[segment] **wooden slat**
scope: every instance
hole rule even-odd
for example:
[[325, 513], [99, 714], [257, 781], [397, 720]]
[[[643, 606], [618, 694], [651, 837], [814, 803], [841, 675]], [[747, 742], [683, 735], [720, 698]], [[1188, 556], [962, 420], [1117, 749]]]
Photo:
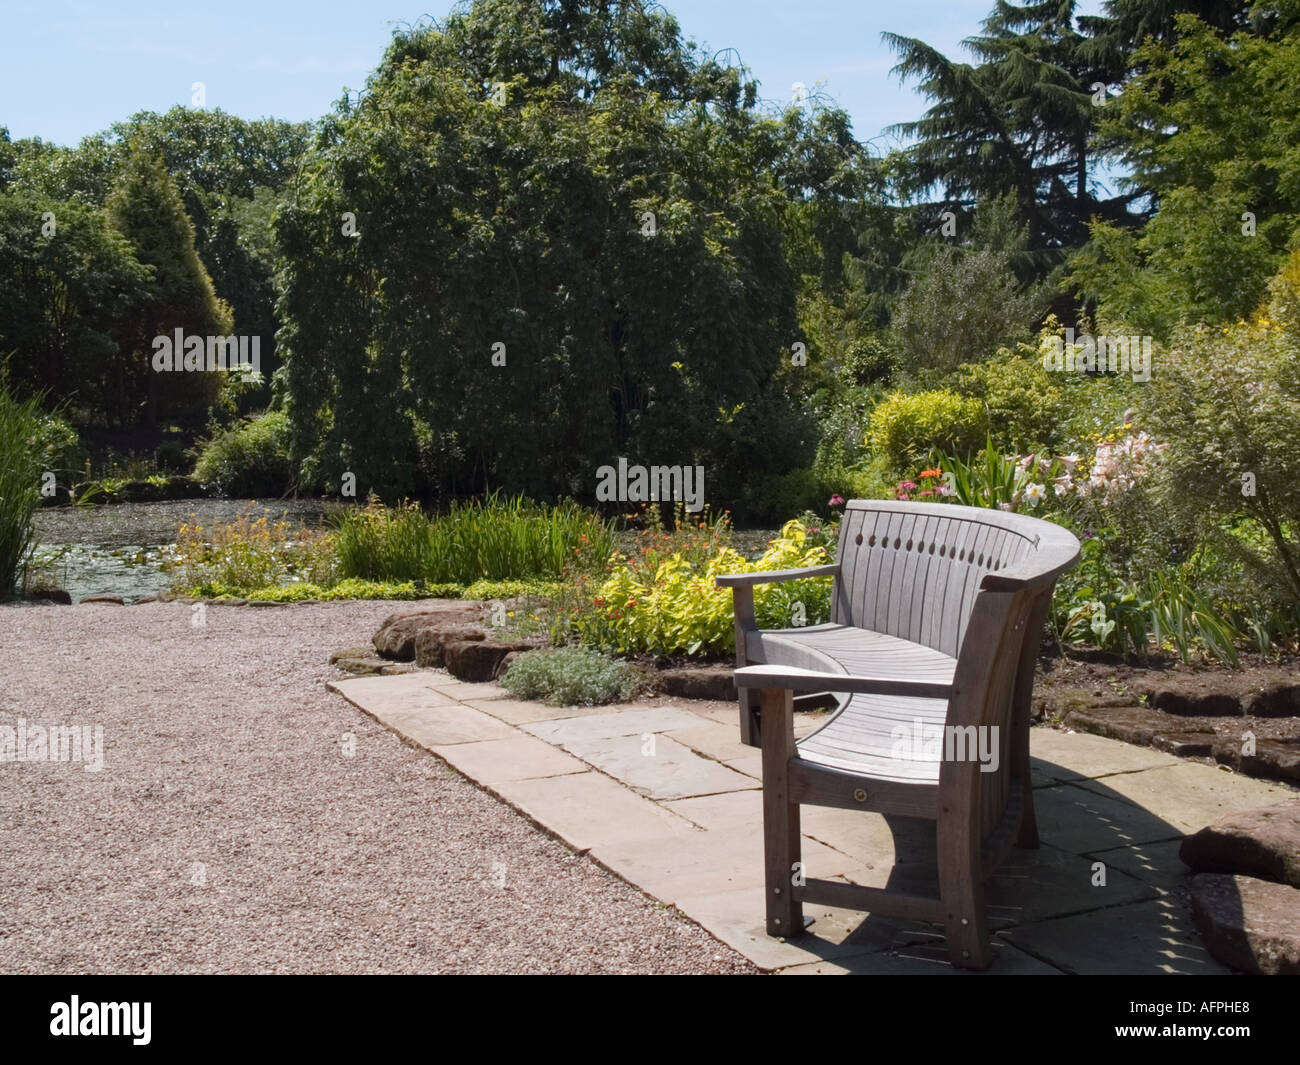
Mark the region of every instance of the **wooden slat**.
[[907, 919], [942, 923], [942, 902], [937, 898], [910, 894], [848, 883], [809, 878], [802, 887], [796, 889], [799, 899], [813, 904], [833, 906]]
[[[791, 763], [791, 790], [796, 801], [804, 804], [932, 819], [936, 817], [938, 787], [930, 784], [913, 782], [882, 780], [811, 763], [798, 756]], [[858, 791], [865, 791], [866, 797], [862, 799], [856, 797]]]

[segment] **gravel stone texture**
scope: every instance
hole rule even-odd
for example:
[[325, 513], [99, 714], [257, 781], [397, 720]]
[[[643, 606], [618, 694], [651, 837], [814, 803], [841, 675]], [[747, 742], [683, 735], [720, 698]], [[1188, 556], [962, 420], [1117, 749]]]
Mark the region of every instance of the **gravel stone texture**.
[[103, 727], [104, 769], [89, 773], [77, 762], [0, 762], [0, 973], [745, 973], [758, 971], [738, 953], [545, 834], [511, 809], [324, 689], [325, 681], [343, 675], [326, 662], [332, 649], [360, 642], [402, 603], [366, 602], [207, 610], [203, 627], [185, 603], [153, 603], [120, 608], [25, 605], [0, 607], [0, 725]]

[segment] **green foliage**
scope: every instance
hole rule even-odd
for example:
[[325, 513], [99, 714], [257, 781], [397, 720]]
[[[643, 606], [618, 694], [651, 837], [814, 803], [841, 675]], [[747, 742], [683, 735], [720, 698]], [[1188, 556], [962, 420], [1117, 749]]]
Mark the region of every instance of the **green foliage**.
[[1121, 161], [1133, 171], [1132, 184], [1155, 193], [1160, 208], [1140, 235], [1104, 221], [1093, 226], [1091, 244], [1072, 263], [1072, 281], [1083, 293], [1099, 300], [1099, 316], [1108, 321], [1130, 323], [1165, 340], [1179, 324], [1228, 322], [1250, 313], [1260, 300], [1300, 222], [1300, 40], [1294, 16], [1250, 25], [1206, 23], [1212, 11], [1176, 17], [1171, 41], [1150, 40], [1133, 54], [1134, 73], [1120, 95], [1104, 109], [1103, 135], [1118, 147]]
[[39, 504], [40, 474], [44, 467], [38, 441], [43, 429], [39, 405], [34, 400], [18, 401], [4, 387], [0, 387], [0, 594], [7, 595], [22, 589], [25, 582], [33, 543], [33, 516]]
[[271, 411], [218, 431], [208, 440], [201, 442], [193, 476], [200, 483], [212, 485], [227, 497], [277, 497], [286, 493], [295, 483], [295, 468], [289, 456], [289, 428], [287, 415], [280, 411]]
[[882, 401], [871, 414], [867, 436], [868, 447], [896, 472], [901, 474], [913, 469], [932, 452], [964, 453], [973, 451], [986, 436], [989, 426], [985, 407], [979, 400], [961, 396], [948, 388], [908, 394], [900, 391], [893, 392]]
[[76, 430], [65, 418], [52, 414], [43, 414], [40, 419], [36, 440], [37, 455], [43, 469], [58, 473], [65, 473], [77, 468], [82, 454], [81, 440]]
[[1265, 536], [1260, 548], [1239, 540], [1238, 549], [1261, 581], [1261, 588], [1285, 602], [1300, 603], [1300, 450], [1296, 446], [1296, 426], [1300, 424], [1300, 251], [1296, 251], [1271, 285], [1270, 307], [1253, 320], [1215, 329], [1202, 326], [1180, 332], [1152, 379], [1146, 405], [1151, 428], [1170, 444], [1160, 491], [1161, 501], [1180, 531], [1196, 538], [1227, 516], [1243, 515]]
[[978, 210], [969, 242], [957, 245], [935, 237], [916, 246], [908, 262], [914, 278], [894, 304], [888, 337], [898, 365], [912, 374], [927, 370], [951, 373], [962, 364], [984, 360], [1001, 347], [1029, 337], [1029, 327], [1046, 308], [1047, 298], [1041, 287], [1024, 285], [1015, 268], [1026, 247], [1026, 234], [1013, 225], [1014, 206], [1008, 201], [994, 200]]
[[154, 373], [144, 353], [151, 353], [154, 336], [171, 336], [176, 329], [200, 336], [231, 334], [233, 322], [229, 306], [218, 298], [209, 275], [195, 249], [193, 228], [176, 185], [158, 156], [134, 149], [118, 172], [105, 207], [114, 224], [132, 243], [138, 260], [154, 269], [148, 304], [140, 320], [134, 349], [146, 369], [148, 400], [145, 416], [150, 425], [162, 419], [190, 425], [199, 425], [220, 390], [220, 373]]
[[[1089, 219], [1128, 220], [1129, 199], [1122, 195], [1101, 198], [1097, 192], [1106, 185], [1093, 180], [1100, 152], [1093, 136], [1100, 109], [1093, 101], [1093, 83], [1119, 83], [1126, 72], [1128, 56], [1147, 27], [1118, 27], [1111, 18], [1075, 19], [1075, 4], [1037, 3], [1023, 5], [999, 3], [984, 22], [984, 33], [962, 42], [978, 62], [969, 65], [950, 59], [922, 41], [886, 33], [883, 38], [901, 57], [893, 72], [918, 81], [920, 90], [934, 103], [921, 119], [890, 128], [910, 143], [897, 155], [901, 192], [910, 198], [929, 194], [938, 186], [944, 199], [931, 207], [931, 215], [1006, 196], [1014, 198], [1017, 217], [1027, 227], [1032, 275], [1043, 277], [1059, 258], [1059, 249], [1083, 243]], [[989, 351], [1004, 339], [990, 337]]]
[[499, 683], [519, 699], [540, 699], [551, 705], [599, 705], [631, 698], [642, 684], [640, 674], [627, 664], [615, 661], [599, 653], [578, 647], [564, 647], [555, 649], [525, 652], [513, 661]]
[[14, 386], [53, 395], [76, 421], [125, 419], [143, 394], [149, 369], [146, 360], [134, 357], [137, 318], [149, 301], [151, 271], [136, 260], [131, 244], [112, 226], [102, 212], [80, 203], [60, 201], [17, 188], [0, 195], [0, 350]]
[[990, 435], [999, 446], [1024, 453], [1055, 442], [1065, 402], [1064, 392], [1049, 376], [1036, 349], [1029, 345], [1021, 345], [1017, 350], [999, 349], [998, 354], [986, 362], [963, 365], [959, 370], [956, 391], [980, 401], [987, 411]]
[[333, 537], [302, 527], [291, 527], [285, 520], [271, 521], [268, 510], [255, 519], [249, 510], [232, 523], [206, 528], [196, 523], [181, 524], [168, 566], [174, 571], [173, 586], [199, 595], [240, 594], [293, 582], [330, 586], [338, 579]]
[[[539, 498], [593, 495], [596, 469], [624, 454], [637, 463], [705, 464], [714, 500], [740, 498], [742, 486], [789, 469], [789, 455], [813, 455], [817, 434], [806, 411], [791, 399], [790, 345], [797, 336], [795, 259], [817, 243], [846, 240], [832, 209], [852, 210], [855, 156], [842, 122], [793, 109], [778, 118], [758, 111], [754, 84], [685, 45], [673, 18], [641, 4], [476, 3], [451, 15], [441, 28], [399, 32], [359, 102], [346, 101], [325, 121], [295, 197], [277, 216], [284, 255], [281, 344], [296, 447], [310, 477], [332, 482], [344, 468], [357, 472], [359, 489], [395, 499], [419, 491], [461, 495], [501, 486]], [[341, 235], [343, 212], [354, 212], [359, 238]], [[491, 363], [495, 344], [504, 344], [507, 369]]]
[[504, 498], [495, 495], [485, 499], [454, 503], [446, 514], [431, 517], [414, 504], [388, 509], [373, 499], [366, 508], [345, 512], [338, 527], [338, 556], [342, 576], [381, 580], [415, 580], [470, 583], [482, 578], [498, 581], [560, 576], [566, 567], [589, 567], [608, 555], [613, 543], [612, 527], [598, 516], [569, 502], [547, 507], [532, 503], [519, 496]]
[[[552, 638], [557, 644], [574, 639], [587, 646], [622, 654], [640, 652], [658, 655], [720, 655], [734, 648], [732, 592], [715, 584], [717, 575], [814, 566], [828, 561], [829, 555], [800, 521], [788, 522], [759, 559], [751, 562], [710, 534], [700, 538], [690, 550], [648, 550], [639, 555], [612, 555], [601, 580], [575, 580], [554, 604]], [[761, 627], [775, 628], [821, 623], [829, 617], [829, 578], [810, 578], [781, 584], [755, 586], [755, 612]]]

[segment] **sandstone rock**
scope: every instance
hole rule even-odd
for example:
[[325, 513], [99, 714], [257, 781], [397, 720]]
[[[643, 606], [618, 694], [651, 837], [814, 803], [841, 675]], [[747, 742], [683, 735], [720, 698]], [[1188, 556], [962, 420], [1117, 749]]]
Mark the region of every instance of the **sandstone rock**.
[[334, 652], [329, 656], [329, 664], [336, 664], [342, 659], [355, 659], [367, 657], [373, 655], [373, 649], [369, 646], [360, 646], [356, 647], [346, 648]]
[[515, 645], [486, 640], [473, 641], [453, 640], [442, 645], [446, 669], [459, 680], [478, 683], [491, 681], [496, 678], [499, 670], [507, 655], [519, 648]]
[[480, 641], [486, 639], [486, 634], [482, 629], [466, 626], [447, 626], [432, 622], [417, 630], [414, 637], [414, 661], [417, 666], [424, 668], [443, 668], [445, 664], [444, 645], [453, 641]]
[[97, 594], [83, 597], [79, 600], [79, 604], [96, 603], [110, 605], [124, 605], [124, 601], [121, 596], [108, 594]]
[[33, 601], [46, 602], [62, 605], [72, 605], [71, 595], [66, 590], [55, 588], [44, 588], [35, 590], [29, 593], [29, 599]]
[[1189, 732], [1156, 733], [1150, 742], [1153, 748], [1181, 757], [1206, 757], [1211, 756], [1216, 737], [1214, 732], [1188, 731]]
[[1282, 682], [1270, 685], [1261, 691], [1247, 694], [1241, 700], [1247, 714], [1260, 717], [1281, 717], [1300, 716], [1300, 684]]
[[133, 601], [133, 605], [139, 605], [162, 601], [158, 595], [152, 594], [140, 596]]
[[738, 694], [733, 681], [734, 669], [730, 666], [687, 668], [662, 671], [658, 676], [658, 687], [664, 694], [680, 698], [727, 701], [735, 700]]
[[1216, 761], [1246, 775], [1270, 779], [1300, 780], [1300, 747], [1293, 743], [1266, 739], [1256, 739], [1254, 754], [1243, 754], [1244, 738], [1239, 735], [1219, 735], [1216, 740], [1212, 751]]
[[362, 656], [337, 658], [332, 664], [342, 671], [356, 675], [379, 675], [383, 673], [385, 667], [395, 664], [388, 660], [372, 654]]
[[1241, 701], [1237, 692], [1223, 690], [1223, 681], [1219, 678], [1203, 680], [1193, 676], [1177, 676], [1162, 680], [1151, 686], [1146, 691], [1148, 706], [1180, 717], [1195, 716], [1239, 716], [1242, 712]]
[[1123, 708], [1089, 709], [1071, 711], [1065, 718], [1065, 724], [1078, 730], [1143, 746], [1150, 745], [1155, 735], [1161, 716], [1146, 707], [1130, 707]]
[[510, 651], [502, 660], [497, 669], [496, 676], [498, 680], [507, 672], [511, 665], [519, 656], [521, 652], [517, 651]]
[[1211, 954], [1224, 963], [1247, 973], [1269, 975], [1300, 975], [1300, 891], [1293, 887], [1243, 876], [1203, 873], [1194, 877], [1192, 883], [1192, 916]]
[[388, 616], [374, 636], [373, 643], [377, 652], [385, 657], [403, 661], [413, 661], [415, 651], [414, 644], [416, 632], [427, 626], [434, 625], [446, 627], [457, 625], [468, 627], [478, 621], [481, 610], [475, 604], [445, 603], [432, 607], [398, 612]]
[[1232, 813], [1185, 839], [1180, 848], [1180, 859], [1195, 872], [1241, 874], [1288, 884], [1300, 889], [1300, 800], [1293, 800], [1277, 805]]

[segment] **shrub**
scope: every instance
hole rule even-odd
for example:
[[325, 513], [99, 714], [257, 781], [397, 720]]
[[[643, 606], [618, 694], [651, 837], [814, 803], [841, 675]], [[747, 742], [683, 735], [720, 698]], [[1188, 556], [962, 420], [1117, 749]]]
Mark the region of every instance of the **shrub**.
[[1028, 247], [1027, 231], [1017, 223], [1015, 202], [1008, 198], [988, 201], [977, 208], [973, 236], [968, 244], [951, 244], [938, 239], [922, 242], [909, 256], [908, 266], [914, 278], [892, 305], [889, 338], [900, 367], [911, 373], [931, 369], [949, 373], [962, 364], [981, 360], [1001, 346], [1027, 336], [1027, 326], [1041, 314], [1048, 301], [1043, 284], [1023, 285], [1015, 269]]
[[217, 432], [201, 445], [194, 472], [195, 479], [202, 483], [213, 485], [226, 497], [279, 497], [294, 484], [295, 468], [289, 454], [289, 428], [287, 415], [280, 411], [271, 411]]
[[871, 415], [867, 437], [868, 447], [897, 473], [905, 473], [913, 469], [933, 451], [964, 453], [974, 451], [984, 441], [989, 426], [984, 406], [979, 400], [961, 396], [948, 388], [910, 394], [894, 391], [878, 405]]
[[21, 588], [25, 581], [33, 542], [33, 516], [40, 502], [40, 474], [45, 465], [40, 442], [44, 424], [35, 400], [18, 401], [0, 387], [0, 594], [8, 594]]
[[556, 649], [524, 652], [512, 663], [499, 683], [519, 699], [541, 699], [551, 705], [598, 705], [632, 697], [643, 683], [637, 670], [625, 663], [615, 661], [597, 652], [578, 647], [563, 647]]
[[223, 588], [224, 593], [244, 597], [251, 591], [296, 582], [328, 586], [334, 584], [335, 572], [332, 536], [301, 527], [291, 528], [286, 521], [270, 522], [265, 511], [262, 517], [253, 520], [250, 513], [241, 514], [235, 522], [206, 529], [202, 525], [186, 523], [180, 526], [170, 566], [176, 570], [173, 588], [203, 595], [224, 594], [202, 589]]
[[1225, 518], [1240, 515], [1256, 526], [1269, 546], [1254, 552], [1243, 547], [1243, 555], [1265, 585], [1300, 603], [1300, 450], [1296, 446], [1296, 428], [1300, 423], [1300, 314], [1296, 313], [1300, 288], [1300, 254], [1298, 250], [1271, 285], [1271, 303], [1252, 320], [1214, 329], [1199, 327], [1180, 332], [1153, 376], [1146, 404], [1151, 429], [1169, 444], [1160, 496], [1179, 529], [1197, 537]]
[[990, 433], [997, 446], [1024, 452], [1055, 442], [1063, 401], [1063, 390], [1052, 382], [1035, 348], [1023, 344], [1014, 351], [1003, 347], [990, 361], [963, 365], [958, 374], [956, 388], [963, 395], [980, 401], [986, 408]]
[[81, 452], [81, 442], [78, 434], [71, 424], [56, 415], [47, 414], [40, 416], [36, 437], [36, 446], [43, 471], [67, 472], [77, 468]]
[[[574, 638], [591, 647], [624, 654], [642, 652], [658, 655], [720, 655], [734, 648], [732, 592], [715, 584], [717, 575], [814, 566], [830, 560], [826, 549], [811, 539], [805, 525], [791, 520], [758, 560], [751, 562], [730, 547], [714, 542], [703, 542], [693, 560], [677, 550], [665, 555], [645, 550], [641, 556], [611, 555], [603, 580], [579, 579], [570, 584], [555, 604], [551, 638], [558, 644]], [[770, 628], [819, 623], [829, 618], [830, 578], [812, 578], [780, 584], [763, 584], [755, 587], [755, 607], [759, 625]]]

